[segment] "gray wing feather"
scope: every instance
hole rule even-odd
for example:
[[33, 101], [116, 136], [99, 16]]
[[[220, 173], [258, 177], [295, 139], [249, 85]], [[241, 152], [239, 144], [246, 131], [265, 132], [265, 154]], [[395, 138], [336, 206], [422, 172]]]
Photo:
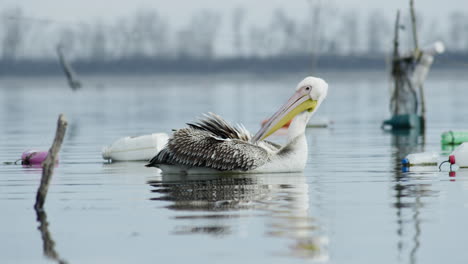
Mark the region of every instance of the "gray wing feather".
[[208, 120], [203, 120], [196, 124], [189, 124], [190, 127], [177, 130], [169, 140], [167, 146], [154, 157], [147, 166], [157, 166], [162, 164], [173, 165], [182, 165], [190, 167], [199, 167], [210, 168], [223, 171], [231, 171], [236, 170], [245, 171], [254, 169], [266, 163], [269, 158], [269, 153], [264, 149], [247, 141], [246, 133], [241, 129], [237, 130], [229, 125], [223, 120], [216, 116], [215, 119], [208, 117]]
[[219, 139], [214, 137], [205, 131], [188, 128], [184, 128], [175, 132], [173, 136], [169, 141], [166, 147], [162, 150], [150, 161], [149, 166], [156, 166], [161, 164], [176, 165], [183, 165], [191, 167], [203, 167], [226, 171], [238, 170], [245, 171], [254, 169], [266, 163], [269, 155], [266, 150], [251, 143], [235, 139]]
[[243, 125], [232, 126], [219, 116], [213, 113], [209, 113], [204, 115], [205, 119], [200, 120], [199, 122], [193, 123], [187, 123], [188, 126], [195, 129], [204, 130], [213, 134], [214, 136], [225, 139], [237, 139], [245, 141], [250, 141], [252, 135], [247, 131]]

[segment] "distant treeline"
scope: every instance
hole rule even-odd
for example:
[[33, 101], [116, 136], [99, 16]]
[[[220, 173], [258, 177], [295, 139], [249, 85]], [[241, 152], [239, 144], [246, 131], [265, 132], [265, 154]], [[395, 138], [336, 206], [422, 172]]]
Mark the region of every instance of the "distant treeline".
[[[31, 17], [19, 7], [0, 9], [0, 60], [17, 61], [20, 68], [26, 68], [39, 63], [38, 71], [51, 71], [56, 54], [56, 48], [59, 44], [69, 60], [77, 62], [76, 68], [80, 71], [181, 71], [212, 71], [249, 68], [260, 69], [293, 69], [306, 67], [312, 55], [320, 54], [322, 67], [372, 67], [384, 64], [383, 56], [392, 50], [393, 28], [396, 10], [377, 10], [343, 9], [332, 1], [310, 0], [306, 9], [292, 15], [280, 8], [272, 9], [270, 14], [263, 20], [255, 19], [247, 7], [238, 7], [226, 13], [208, 9], [193, 10], [192, 14], [181, 19], [176, 25], [158, 9], [143, 9], [128, 13], [109, 21], [98, 20], [64, 23], [46, 18]], [[468, 55], [468, 14], [466, 10], [456, 10], [440, 20], [418, 14], [418, 36], [422, 47], [439, 40], [444, 42], [448, 51]], [[400, 37], [401, 51], [414, 49], [410, 27], [401, 27]], [[402, 24], [410, 26], [408, 12], [402, 12]], [[49, 63], [28, 61], [33, 60], [50, 60]]]
[[[178, 73], [204, 73], [253, 72], [263, 73], [280, 72], [291, 72], [306, 71], [311, 72], [327, 70], [362, 70], [385, 69], [389, 59], [381, 56], [334, 56], [328, 55], [319, 57], [315, 62], [309, 56], [282, 56], [261, 58], [257, 57], [245, 58], [215, 58], [207, 60], [193, 58], [165, 59], [157, 59], [144, 57], [140, 57], [102, 61], [75, 60], [72, 64], [77, 73], [86, 75], [99, 74], [155, 74]], [[58, 60], [22, 60], [10, 61], [0, 60], [0, 76], [17, 75], [27, 76], [36, 75], [57, 75], [62, 73]], [[434, 68], [468, 69], [468, 54], [446, 53], [441, 55], [437, 55], [435, 59]]]

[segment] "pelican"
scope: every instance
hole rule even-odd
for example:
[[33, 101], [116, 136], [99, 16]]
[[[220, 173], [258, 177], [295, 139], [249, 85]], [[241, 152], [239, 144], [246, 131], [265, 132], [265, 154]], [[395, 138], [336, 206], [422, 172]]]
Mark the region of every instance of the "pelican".
[[[145, 166], [160, 168], [164, 174], [197, 174], [227, 172], [232, 173], [269, 173], [300, 172], [304, 170], [306, 164], [308, 151], [305, 133], [306, 126], [310, 118], [317, 110], [327, 95], [328, 85], [323, 79], [312, 77], [307, 77], [298, 84], [295, 92], [289, 100], [275, 113], [269, 118], [267, 122], [253, 137], [242, 125], [232, 126], [217, 115], [211, 113], [195, 123], [187, 123], [188, 127], [175, 131], [165, 147]], [[284, 146], [264, 140], [292, 119], [292, 121], [288, 129], [287, 142]]]

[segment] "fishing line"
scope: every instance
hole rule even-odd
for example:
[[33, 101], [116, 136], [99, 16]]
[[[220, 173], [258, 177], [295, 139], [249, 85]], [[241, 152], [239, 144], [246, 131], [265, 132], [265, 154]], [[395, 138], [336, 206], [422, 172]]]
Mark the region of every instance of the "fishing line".
[[[444, 163], [449, 163], [449, 161], [447, 160], [445, 161], [443, 161], [439, 166], [439, 171], [442, 171], [441, 168]], [[452, 171], [452, 165], [454, 165], [450, 163], [450, 171]]]
[[17, 159], [17, 160], [13, 162], [10, 162], [6, 161], [8, 162], [3, 162], [4, 165], [18, 165], [18, 162], [22, 160], [23, 159]]

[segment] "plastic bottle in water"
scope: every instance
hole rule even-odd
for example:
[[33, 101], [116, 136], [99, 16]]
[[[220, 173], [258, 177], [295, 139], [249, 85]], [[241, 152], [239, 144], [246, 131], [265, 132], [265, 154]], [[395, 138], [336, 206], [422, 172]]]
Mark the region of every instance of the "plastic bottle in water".
[[26, 150], [28, 151], [23, 152], [21, 158], [22, 164], [25, 165], [40, 165], [44, 162], [48, 155], [48, 151], [30, 150]]
[[449, 144], [453, 145], [460, 144], [466, 142], [468, 142], [468, 131], [448, 131], [441, 134], [441, 143], [445, 145], [445, 144]]
[[406, 167], [413, 166], [437, 166], [438, 162], [439, 162], [440, 156], [437, 152], [423, 152], [421, 153], [415, 153], [407, 155], [406, 158], [402, 159], [402, 165]]
[[146, 135], [135, 137], [126, 137], [119, 139], [113, 143], [109, 146], [103, 148], [102, 153], [103, 159], [117, 161], [147, 161], [154, 157], [168, 142], [168, 135], [164, 133], [153, 133], [155, 134]]
[[461, 168], [468, 168], [468, 142], [465, 142], [459, 146], [453, 151], [449, 157], [449, 160], [450, 164], [455, 164], [459, 166]]
[[445, 45], [440, 41], [436, 41], [430, 45], [423, 48], [422, 51], [427, 54], [432, 55], [444, 53], [445, 49]]

